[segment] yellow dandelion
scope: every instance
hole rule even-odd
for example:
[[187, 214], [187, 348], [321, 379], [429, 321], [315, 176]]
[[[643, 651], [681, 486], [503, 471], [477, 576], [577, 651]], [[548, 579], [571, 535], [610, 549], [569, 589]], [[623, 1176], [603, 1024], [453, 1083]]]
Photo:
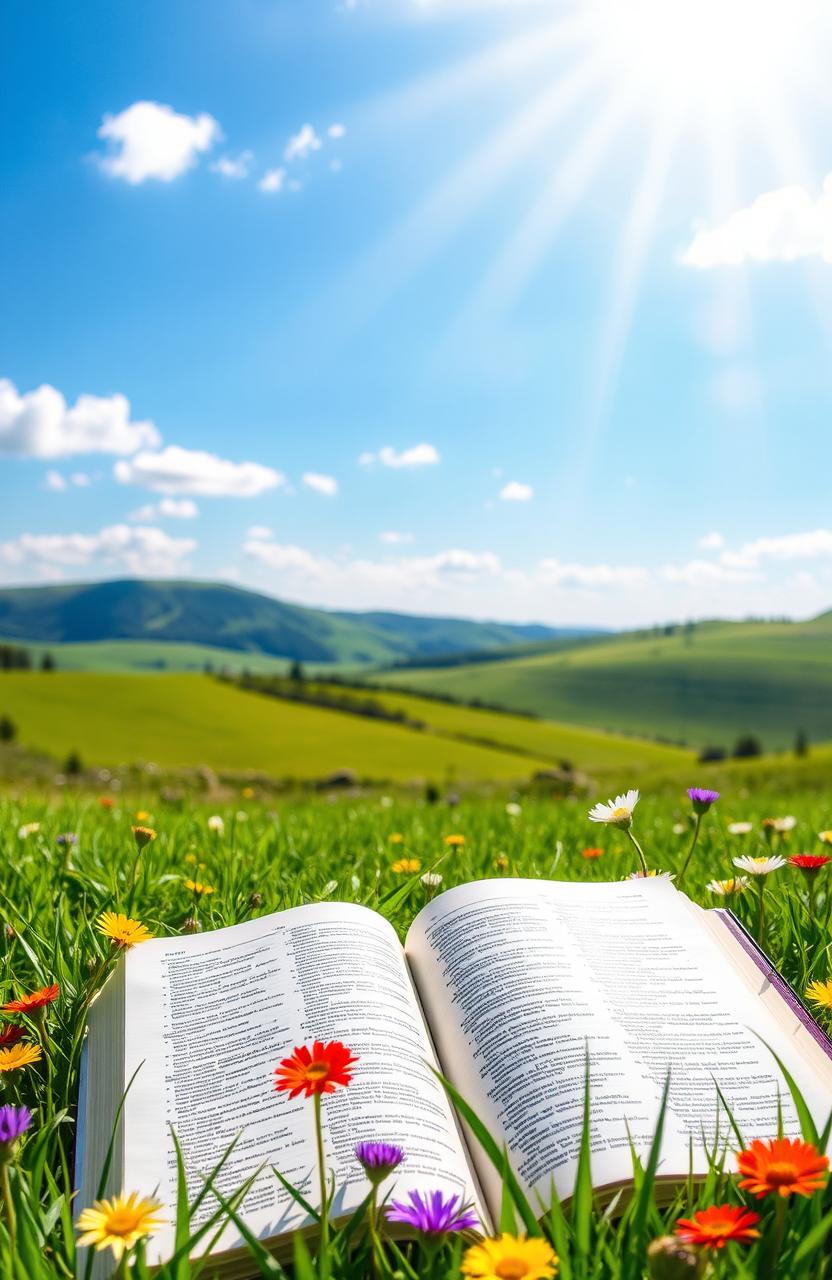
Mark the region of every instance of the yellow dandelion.
[[80, 1214], [76, 1225], [81, 1234], [78, 1241], [79, 1246], [94, 1246], [97, 1251], [107, 1248], [111, 1249], [117, 1261], [142, 1238], [154, 1234], [166, 1221], [158, 1215], [163, 1205], [157, 1199], [141, 1197], [133, 1191], [129, 1196], [119, 1195], [110, 1199], [97, 1200], [91, 1208], [86, 1209]]
[[464, 1276], [475, 1277], [479, 1280], [551, 1280], [557, 1269], [557, 1256], [548, 1241], [542, 1238], [515, 1237], [507, 1232], [498, 1237], [485, 1239], [469, 1247], [463, 1257], [461, 1271]]
[[391, 870], [396, 873], [414, 874], [421, 869], [421, 863], [419, 859], [413, 858], [402, 858], [392, 863]]
[[20, 1043], [0, 1050], [0, 1073], [6, 1073], [32, 1064], [40, 1060], [42, 1055], [40, 1045]]
[[135, 813], [135, 818], [138, 823], [146, 823], [150, 821], [151, 815], [148, 811], [140, 810]]
[[450, 834], [444, 837], [444, 843], [451, 847], [462, 847], [465, 843], [465, 836], [461, 834]]
[[152, 828], [145, 826], [133, 826], [132, 830], [135, 842], [138, 848], [142, 849], [156, 839], [157, 832]]
[[123, 914], [106, 911], [98, 918], [97, 925], [98, 930], [116, 945], [126, 949], [150, 939], [152, 935], [142, 923], [138, 920], [130, 918]]
[[184, 880], [185, 887], [196, 895], [201, 896], [213, 894], [216, 891], [214, 887], [205, 883], [188, 878]]
[[398, 844], [403, 843], [404, 839], [403, 833], [395, 832], [388, 836], [388, 843]]
[[832, 1010], [832, 978], [825, 981], [815, 980], [806, 988], [805, 996], [810, 1002], [826, 1009]]
[[828, 844], [832, 844], [832, 830], [825, 830], [820, 832], [818, 838], [823, 842]]

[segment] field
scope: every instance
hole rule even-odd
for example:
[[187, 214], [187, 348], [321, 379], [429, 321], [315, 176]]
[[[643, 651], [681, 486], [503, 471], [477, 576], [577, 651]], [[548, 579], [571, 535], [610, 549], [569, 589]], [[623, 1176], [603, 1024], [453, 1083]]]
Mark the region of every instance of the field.
[[[5, 932], [2, 993], [5, 999], [58, 981], [60, 993], [28, 1035], [41, 1038], [47, 1058], [6, 1075], [5, 1101], [25, 1103], [34, 1110], [33, 1122], [0, 1192], [6, 1226], [0, 1229], [3, 1280], [63, 1280], [85, 1271], [76, 1254], [68, 1206], [79, 1040], [86, 1003], [109, 964], [106, 944], [93, 926], [103, 909], [127, 910], [157, 936], [215, 928], [305, 902], [336, 898], [368, 904], [387, 915], [401, 933], [435, 889], [420, 880], [426, 868], [443, 877], [442, 888], [475, 879], [508, 875], [579, 880], [618, 880], [634, 870], [634, 853], [623, 832], [589, 824], [585, 806], [568, 801], [479, 801], [452, 806], [394, 801], [384, 796], [289, 802], [268, 810], [250, 787], [212, 807], [186, 800], [166, 801], [154, 789], [125, 795], [66, 794], [57, 806], [34, 793], [0, 803], [3, 860], [0, 887]], [[638, 1198], [619, 1218], [596, 1212], [584, 1191], [565, 1217], [554, 1203], [541, 1228], [560, 1254], [560, 1274], [570, 1280], [643, 1280], [649, 1242], [674, 1231], [676, 1219], [710, 1203], [748, 1203], [736, 1188], [731, 1156], [703, 1187], [684, 1187], [670, 1204], [658, 1207], [649, 1170]], [[708, 880], [731, 875], [733, 855], [767, 852], [761, 821], [787, 806], [797, 822], [790, 834], [775, 838], [774, 852], [822, 851], [817, 833], [830, 823], [829, 804], [812, 795], [758, 791], [752, 798], [728, 795], [706, 816], [686, 888], [697, 900], [713, 906]], [[800, 1199], [751, 1202], [762, 1215], [762, 1243], [732, 1244], [717, 1257], [716, 1277], [744, 1280], [782, 1275], [790, 1280], [829, 1280], [832, 1264], [824, 1243], [832, 1226], [832, 1191]], [[788, 865], [767, 878], [765, 947], [798, 991], [830, 974], [828, 868], [821, 872], [811, 912], [804, 877]], [[693, 820], [686, 795], [673, 799], [644, 798], [635, 810], [635, 828], [651, 866], [678, 872], [689, 846]], [[385, 1280], [458, 1277], [461, 1241], [443, 1244], [378, 1245], [374, 1272]], [[350, 1280], [370, 1271], [367, 1236], [353, 1227], [351, 1236], [340, 1230], [313, 1262], [301, 1251], [296, 1274], [302, 1280]], [[213, 1271], [183, 1257], [161, 1273], [161, 1280], [212, 1280]], [[157, 832], [140, 856], [137, 882], [132, 886], [135, 855], [131, 825], [139, 820]], [[751, 931], [757, 929], [758, 895], [750, 892], [735, 896], [732, 905]], [[250, 1273], [280, 1278], [285, 1273], [252, 1244]], [[503, 1226], [516, 1230], [524, 1207], [508, 1193]], [[726, 829], [726, 817], [753, 822], [753, 834], [733, 837]], [[117, 1274], [147, 1280], [140, 1252]], [[213, 892], [197, 898], [183, 883], [194, 871]], [[702, 1276], [689, 1252], [686, 1271], [650, 1271], [651, 1276]], [[9, 1250], [9, 1200], [15, 1209], [16, 1248]], [[591, 861], [581, 855], [590, 843], [604, 851]], [[394, 865], [404, 856], [418, 861], [403, 872]], [[223, 818], [223, 830], [211, 830], [210, 814]], [[183, 1242], [190, 1237], [186, 1213], [182, 1210]], [[773, 1252], [781, 1251], [781, 1269], [774, 1270]], [[275, 1045], [276, 1061], [289, 1046]], [[77, 843], [57, 838], [70, 831]]]
[[18, 727], [21, 746], [62, 759], [75, 750], [87, 764], [109, 766], [148, 760], [169, 769], [204, 764], [216, 770], [261, 772], [275, 779], [319, 779], [339, 769], [352, 768], [359, 777], [400, 782], [421, 779], [441, 784], [470, 781], [518, 782], [563, 760], [594, 775], [626, 767], [632, 772], [685, 767], [692, 757], [674, 748], [526, 718], [450, 707], [438, 702], [383, 695], [389, 705], [402, 707], [429, 727], [421, 732], [382, 721], [256, 695], [204, 676], [59, 673], [30, 673], [0, 675], [0, 714], [9, 715]]
[[378, 680], [417, 691], [428, 690], [467, 700], [478, 698], [511, 709], [533, 711], [548, 718], [614, 731], [626, 731], [688, 743], [693, 746], [720, 745], [730, 750], [740, 733], [757, 735], [767, 751], [788, 749], [801, 729], [815, 742], [832, 739], [832, 618], [827, 615], [808, 623], [698, 624], [694, 629], [676, 628], [673, 634], [634, 634], [565, 646], [523, 657], [384, 672]]

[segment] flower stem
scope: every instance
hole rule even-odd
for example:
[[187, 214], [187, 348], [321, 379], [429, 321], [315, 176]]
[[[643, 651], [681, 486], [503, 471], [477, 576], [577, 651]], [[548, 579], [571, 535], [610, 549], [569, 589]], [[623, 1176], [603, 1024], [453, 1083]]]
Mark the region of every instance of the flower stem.
[[327, 1179], [323, 1135], [321, 1097], [320, 1093], [314, 1093], [314, 1115], [319, 1171], [321, 1207], [320, 1232], [320, 1270], [322, 1277], [328, 1273], [329, 1261], [328, 1256], [329, 1234], [329, 1224]]
[[702, 813], [697, 813], [695, 827], [691, 843], [686, 857], [678, 877], [677, 883], [677, 887], [681, 889], [683, 881], [699, 838], [702, 817]]
[[788, 1202], [786, 1198], [778, 1195], [776, 1200], [774, 1218], [771, 1237], [763, 1251], [762, 1266], [760, 1272], [761, 1280], [774, 1280], [777, 1274], [777, 1267], [782, 1245], [786, 1220]]
[[758, 918], [757, 941], [762, 947], [764, 940], [765, 912], [765, 900], [764, 902], [765, 889], [764, 876], [759, 877], [759, 907]]
[[16, 1234], [16, 1217], [12, 1198], [7, 1160], [3, 1160], [0, 1164], [0, 1192], [2, 1196], [8, 1232], [12, 1247], [12, 1252], [14, 1253]]
[[646, 875], [648, 871], [647, 863], [642, 849], [636, 838], [633, 834], [631, 828], [627, 826], [626, 833], [629, 839], [634, 846], [638, 855], [641, 871]]

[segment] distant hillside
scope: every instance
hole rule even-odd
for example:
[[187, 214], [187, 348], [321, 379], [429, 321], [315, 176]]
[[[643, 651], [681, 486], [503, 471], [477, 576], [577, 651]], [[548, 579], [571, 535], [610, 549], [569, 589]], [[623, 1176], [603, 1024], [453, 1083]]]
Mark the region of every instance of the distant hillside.
[[475, 663], [392, 671], [375, 675], [374, 680], [417, 691], [432, 691], [468, 701], [475, 699], [576, 724], [661, 737], [698, 746], [715, 745], [731, 749], [739, 734], [756, 734], [766, 750], [789, 749], [801, 729], [815, 742], [832, 739], [832, 612], [806, 623], [708, 623], [596, 638], [568, 647], [556, 644], [530, 654], [481, 656]]
[[106, 643], [132, 641], [206, 646], [313, 663], [377, 664], [432, 657], [439, 654], [470, 653], [556, 638], [562, 632], [537, 625], [515, 626], [505, 624], [382, 613], [331, 612], [297, 606], [232, 586], [186, 581], [121, 580], [117, 581], [0, 590], [0, 639], [42, 645]]

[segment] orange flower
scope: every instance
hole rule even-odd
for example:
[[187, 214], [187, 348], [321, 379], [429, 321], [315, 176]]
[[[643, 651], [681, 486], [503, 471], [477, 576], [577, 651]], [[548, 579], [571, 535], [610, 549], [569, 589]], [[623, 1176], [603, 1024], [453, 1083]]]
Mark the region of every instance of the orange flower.
[[738, 1171], [744, 1176], [738, 1185], [761, 1198], [769, 1193], [787, 1197], [793, 1193], [807, 1197], [824, 1185], [830, 1158], [820, 1154], [814, 1146], [799, 1139], [778, 1138], [764, 1141], [755, 1138], [747, 1149], [737, 1153]]
[[715, 1249], [722, 1249], [729, 1240], [741, 1243], [749, 1243], [761, 1235], [755, 1228], [760, 1219], [759, 1215], [744, 1208], [745, 1207], [727, 1205], [711, 1206], [695, 1213], [691, 1219], [680, 1218], [677, 1222], [676, 1235], [687, 1244], [706, 1246]]
[[30, 1014], [50, 1004], [59, 996], [59, 984], [54, 984], [6, 1003], [2, 1007], [2, 1011], [8, 1013], [15, 1013]]
[[42, 1056], [40, 1045], [18, 1043], [10, 1047], [0, 1049], [0, 1074], [4, 1074], [10, 1071], [16, 1070], [40, 1060]]
[[591, 847], [583, 849], [581, 855], [584, 859], [591, 860], [597, 859], [604, 855], [604, 851], [602, 848]]
[[108, 795], [103, 795], [99, 797], [98, 802], [100, 806], [105, 809], [111, 809], [114, 805], [114, 800], [112, 796]]
[[26, 1029], [22, 1026], [15, 1024], [9, 1024], [0, 1034], [0, 1049], [11, 1047], [23, 1039]]
[[450, 834], [444, 837], [444, 843], [450, 847], [462, 847], [465, 843], [465, 836], [461, 834]]
[[317, 1094], [334, 1093], [337, 1085], [348, 1086], [352, 1079], [352, 1065], [358, 1060], [341, 1041], [331, 1041], [326, 1044], [316, 1039], [310, 1049], [305, 1046], [296, 1047], [292, 1056], [282, 1060], [275, 1072], [275, 1091], [287, 1091], [292, 1099], [302, 1092], [307, 1097]]

